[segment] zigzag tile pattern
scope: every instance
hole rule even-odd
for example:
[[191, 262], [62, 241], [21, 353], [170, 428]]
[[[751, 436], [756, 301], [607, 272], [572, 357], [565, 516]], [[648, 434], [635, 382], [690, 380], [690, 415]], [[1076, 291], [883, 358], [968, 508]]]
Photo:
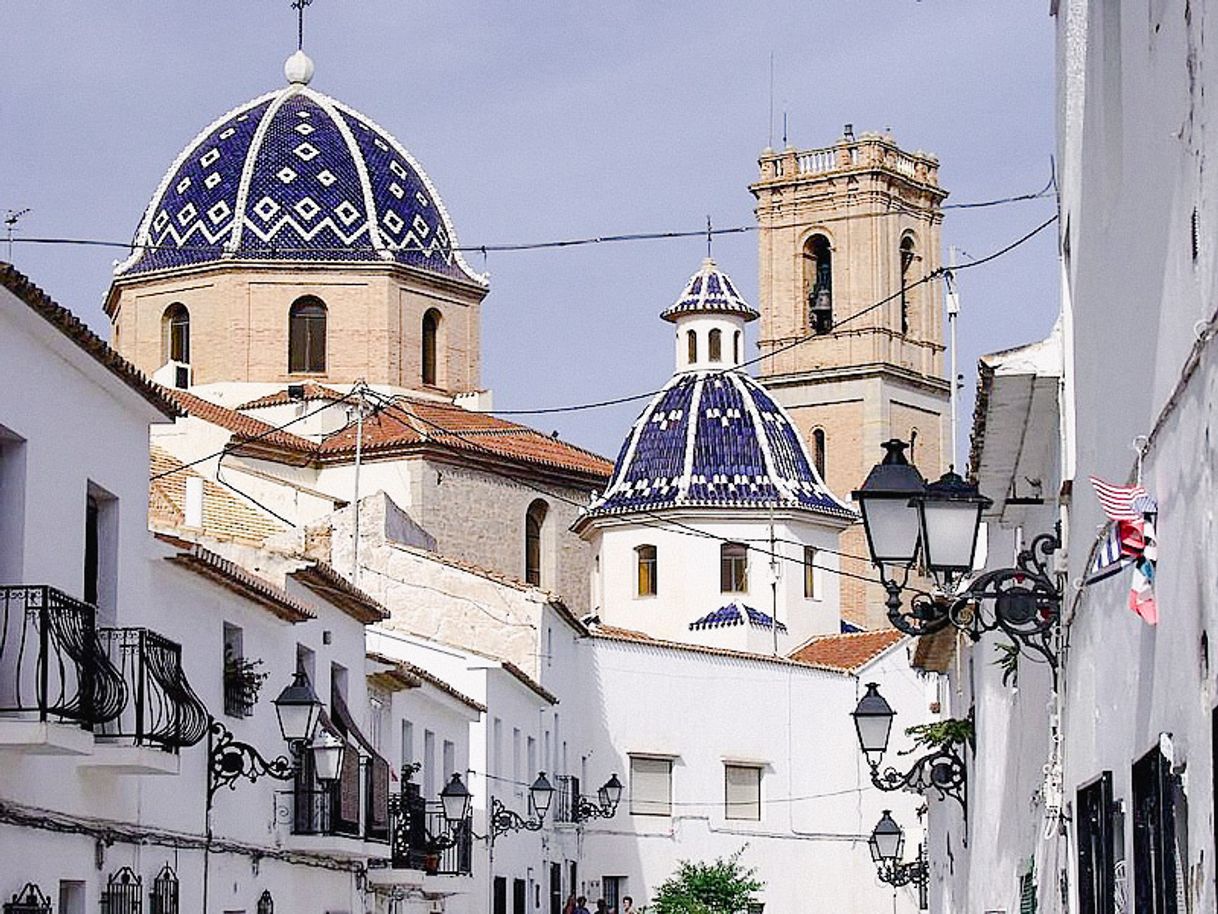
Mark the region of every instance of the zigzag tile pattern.
[[753, 378], [741, 372], [702, 371], [677, 373], [637, 419], [617, 459], [610, 485], [590, 506], [588, 516], [624, 514], [687, 506], [795, 508], [853, 520], [854, 511], [834, 497], [814, 470], [805, 447], [788, 415]]
[[743, 317], [747, 322], [759, 318], [759, 313], [749, 305], [736, 289], [728, 275], [720, 270], [711, 258], [706, 258], [699, 269], [690, 279], [676, 302], [661, 314], [662, 319], [675, 322], [677, 316], [696, 312], [734, 314]]
[[[455, 234], [446, 211], [424, 173], [400, 144], [361, 115], [308, 88], [293, 86], [247, 103], [214, 124], [190, 145], [168, 173], [137, 231], [131, 257], [116, 269], [116, 275], [131, 275], [234, 258], [302, 262], [397, 262], [450, 278], [485, 286], [485, 278], [472, 271], [455, 249]], [[242, 194], [243, 172], [248, 183]]]

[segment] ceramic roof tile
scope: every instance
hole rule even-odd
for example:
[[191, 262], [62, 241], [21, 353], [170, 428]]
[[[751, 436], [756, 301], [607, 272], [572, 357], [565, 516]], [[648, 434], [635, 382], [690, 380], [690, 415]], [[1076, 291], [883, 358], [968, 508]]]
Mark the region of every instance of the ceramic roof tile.
[[813, 638], [790, 654], [792, 659], [816, 664], [846, 671], [856, 671], [906, 637], [894, 628], [848, 634], [827, 635]]
[[181, 527], [185, 519], [186, 480], [193, 477], [203, 479], [203, 524], [201, 530], [208, 537], [260, 545], [266, 538], [286, 530], [286, 526], [243, 502], [216, 483], [199, 475], [162, 449], [154, 446], [150, 452], [151, 476], [150, 487], [149, 521], [153, 527]]

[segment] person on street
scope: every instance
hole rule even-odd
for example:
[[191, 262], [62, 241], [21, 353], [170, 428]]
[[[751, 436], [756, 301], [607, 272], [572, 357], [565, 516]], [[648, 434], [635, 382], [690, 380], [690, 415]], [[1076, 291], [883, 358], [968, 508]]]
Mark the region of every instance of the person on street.
[[577, 900], [576, 906], [574, 914], [590, 914], [589, 910], [586, 905], [587, 900], [585, 896], [579, 896]]

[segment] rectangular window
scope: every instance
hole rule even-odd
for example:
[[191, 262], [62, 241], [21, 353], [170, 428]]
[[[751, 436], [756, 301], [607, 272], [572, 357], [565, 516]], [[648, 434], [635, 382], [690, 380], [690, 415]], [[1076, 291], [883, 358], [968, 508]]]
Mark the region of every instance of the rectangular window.
[[1078, 827], [1078, 869], [1080, 914], [1111, 914], [1114, 910], [1114, 841], [1112, 787], [1112, 773], [1107, 771], [1096, 780], [1077, 791], [1076, 803]]
[[747, 546], [739, 543], [726, 543], [721, 546], [721, 592], [728, 593], [742, 593], [748, 591], [747, 576]]
[[495, 718], [493, 722], [492, 733], [491, 755], [489, 768], [494, 776], [503, 776], [502, 766], [503, 762], [503, 742], [502, 735], [503, 727], [501, 719]]
[[435, 735], [431, 730], [424, 730], [423, 757], [423, 792], [425, 797], [429, 799], [435, 796], [437, 791], [435, 782], [436, 778]]
[[523, 776], [521, 769], [521, 731], [517, 728], [513, 728], [512, 735], [512, 776], [515, 788], [518, 792], [522, 790]]
[[637, 596], [654, 596], [657, 592], [657, 548], [652, 545], [643, 545], [636, 548], [637, 560]]
[[513, 914], [527, 914], [527, 885], [525, 880], [517, 878], [513, 882]]
[[84, 601], [98, 607], [97, 622], [98, 626], [115, 624], [117, 617], [118, 513], [118, 499], [90, 481], [87, 487], [85, 529], [83, 587]]
[[348, 694], [348, 672], [346, 668], [340, 664], [336, 663], [331, 663], [331, 702], [332, 706], [336, 703], [336, 699], [341, 700], [345, 706]]
[[0, 581], [15, 583], [21, 581], [23, 576], [24, 520], [26, 493], [26, 450], [24, 441], [0, 425]]
[[725, 769], [725, 819], [760, 821], [761, 816], [761, 779], [762, 771], [760, 767], [753, 766], [726, 764]]
[[296, 647], [296, 672], [304, 675], [311, 685], [316, 682], [316, 656], [313, 650], [302, 644], [298, 643]]
[[493, 880], [493, 895], [492, 910], [493, 914], [507, 914], [507, 888], [506, 877], [499, 876], [495, 876]]
[[68, 880], [59, 880], [58, 914], [85, 914], [85, 885], [84, 881]]
[[638, 756], [630, 756], [630, 791], [631, 811], [632, 815], [670, 816], [672, 800], [672, 759]]
[[536, 742], [535, 738], [531, 736], [527, 738], [527, 744], [526, 761], [527, 759], [526, 771], [531, 778], [538, 769], [536, 754]]
[[444, 784], [447, 784], [456, 770], [455, 744], [449, 740], [444, 740], [442, 749], [443, 765], [443, 778]]
[[804, 569], [804, 594], [806, 599], [817, 599], [815, 560], [816, 562], [817, 551], [816, 547], [805, 546], [803, 559]]
[[1178, 821], [1177, 795], [1178, 779], [1170, 770], [1170, 763], [1157, 747], [1133, 765], [1132, 789], [1134, 888], [1134, 911], [1140, 914], [1184, 914], [1183, 899], [1177, 898], [1177, 881], [1185, 875], [1177, 872], [1177, 861], [1188, 860], [1184, 838], [1187, 822]]
[[223, 623], [223, 677], [225, 713], [229, 716], [243, 718], [252, 714], [261, 680], [261, 673], [257, 664], [248, 662], [244, 656], [242, 627], [227, 623]]
[[411, 721], [404, 719], [401, 723], [401, 738], [400, 757], [402, 767], [412, 764], [415, 758], [413, 738], [413, 725]]
[[390, 700], [390, 695], [381, 689], [370, 686], [368, 690], [370, 732], [369, 737], [373, 747], [380, 754], [385, 755], [384, 745], [385, 727], [388, 715]]

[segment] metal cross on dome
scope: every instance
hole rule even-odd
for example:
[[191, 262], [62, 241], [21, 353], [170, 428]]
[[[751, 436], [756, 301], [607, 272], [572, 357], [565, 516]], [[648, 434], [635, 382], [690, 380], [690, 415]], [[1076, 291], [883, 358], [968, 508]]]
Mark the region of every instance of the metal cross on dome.
[[305, 10], [314, 0], [292, 0], [291, 7], [298, 11], [298, 50], [303, 50], [303, 27]]

